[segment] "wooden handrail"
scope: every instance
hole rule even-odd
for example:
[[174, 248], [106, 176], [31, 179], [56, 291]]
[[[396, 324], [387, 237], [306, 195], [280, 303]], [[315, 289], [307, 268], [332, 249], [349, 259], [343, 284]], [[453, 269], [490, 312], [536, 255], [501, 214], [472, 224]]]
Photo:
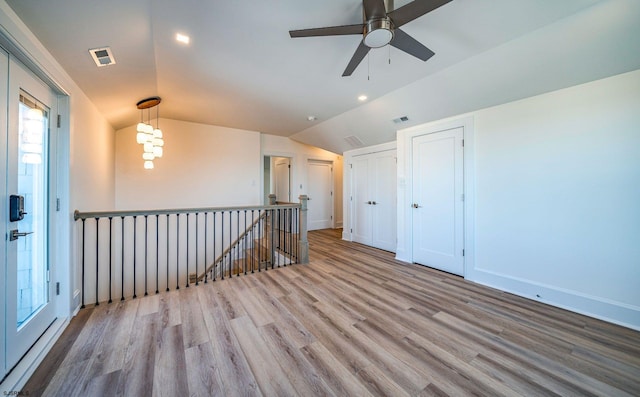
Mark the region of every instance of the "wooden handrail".
[[77, 209], [74, 213], [74, 220], [94, 218], [99, 218], [135, 216], [177, 214], [215, 212], [232, 211], [282, 209], [285, 208], [301, 208], [301, 203], [289, 203], [287, 204], [274, 205], [252, 206], [226, 207], [185, 208], [181, 209], [140, 210], [110, 211], [102, 211], [82, 212]]

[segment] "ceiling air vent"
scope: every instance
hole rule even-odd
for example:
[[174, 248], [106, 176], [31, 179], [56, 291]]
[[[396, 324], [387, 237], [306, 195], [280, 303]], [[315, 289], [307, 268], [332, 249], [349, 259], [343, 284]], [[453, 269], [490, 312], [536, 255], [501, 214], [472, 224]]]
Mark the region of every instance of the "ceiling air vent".
[[351, 147], [356, 148], [362, 147], [365, 145], [364, 144], [359, 137], [351, 135], [353, 136], [350, 136], [344, 137], [344, 139]]
[[112, 65], [116, 63], [115, 59], [111, 51], [110, 47], [103, 47], [101, 48], [90, 49], [89, 51], [94, 61], [98, 67], [102, 67]]
[[396, 124], [400, 124], [409, 121], [409, 118], [406, 116], [403, 116], [396, 118], [391, 121]]

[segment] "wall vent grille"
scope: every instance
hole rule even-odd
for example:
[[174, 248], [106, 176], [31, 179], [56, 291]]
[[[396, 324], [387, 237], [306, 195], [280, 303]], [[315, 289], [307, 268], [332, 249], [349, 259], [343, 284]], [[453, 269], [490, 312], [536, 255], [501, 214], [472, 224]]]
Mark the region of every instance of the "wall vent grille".
[[403, 116], [396, 118], [392, 120], [394, 122], [392, 123], [398, 124], [403, 123], [409, 121], [409, 118], [406, 116]]
[[356, 136], [353, 135], [351, 136], [344, 137], [344, 139], [351, 147], [356, 148], [364, 147], [364, 143], [361, 140], [361, 139]]

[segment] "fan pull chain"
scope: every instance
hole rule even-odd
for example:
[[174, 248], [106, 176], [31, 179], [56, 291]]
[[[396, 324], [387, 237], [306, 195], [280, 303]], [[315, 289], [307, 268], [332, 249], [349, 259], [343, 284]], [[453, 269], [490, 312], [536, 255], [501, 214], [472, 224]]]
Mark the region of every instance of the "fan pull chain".
[[388, 62], [390, 66], [391, 64], [391, 45], [388, 45], [389, 52], [388, 55]]
[[367, 78], [369, 82], [370, 80], [370, 53], [368, 53], [367, 56], [368, 72], [368, 76]]

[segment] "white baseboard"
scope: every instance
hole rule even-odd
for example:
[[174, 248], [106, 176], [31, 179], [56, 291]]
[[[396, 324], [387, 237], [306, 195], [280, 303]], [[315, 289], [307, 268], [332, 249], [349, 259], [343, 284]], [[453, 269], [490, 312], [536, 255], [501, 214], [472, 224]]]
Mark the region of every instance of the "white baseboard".
[[520, 296], [608, 322], [616, 324], [636, 330], [640, 330], [640, 308], [622, 303], [608, 300], [598, 297], [556, 287], [541, 284], [530, 281], [479, 269], [474, 269], [467, 276], [468, 280]]

